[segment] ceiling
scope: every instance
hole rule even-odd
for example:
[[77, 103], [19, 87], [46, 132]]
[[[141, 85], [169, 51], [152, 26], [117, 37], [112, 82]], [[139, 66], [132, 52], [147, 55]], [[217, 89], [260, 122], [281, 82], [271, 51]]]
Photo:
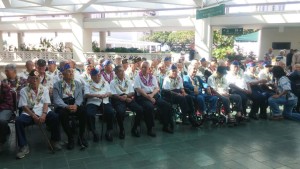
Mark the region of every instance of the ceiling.
[[79, 13], [90, 13], [113, 12], [118, 12], [141, 11], [153, 11], [172, 10], [176, 10], [191, 9], [212, 6], [221, 3], [225, 3], [229, 5], [238, 4], [266, 3], [283, 2], [299, 2], [300, 0], [235, 0], [2, 0], [0, 3], [0, 16], [9, 16], [32, 15], [62, 14]]

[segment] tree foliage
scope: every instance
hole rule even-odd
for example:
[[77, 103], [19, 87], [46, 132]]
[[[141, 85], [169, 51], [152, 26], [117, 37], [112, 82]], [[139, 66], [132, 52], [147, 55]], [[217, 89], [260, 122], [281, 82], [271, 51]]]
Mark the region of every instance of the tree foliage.
[[177, 50], [179, 47], [179, 50], [186, 50], [186, 47], [192, 43], [194, 42], [195, 32], [193, 31], [178, 31], [170, 32], [166, 31], [164, 32], [155, 32], [150, 35], [145, 36], [144, 35], [143, 40], [155, 42], [159, 43], [162, 45], [168, 45], [171, 49], [173, 51]]
[[[237, 36], [241, 36], [239, 35], [222, 35], [221, 31], [219, 30], [214, 30], [213, 35], [213, 49], [212, 53], [214, 57], [221, 59], [223, 58], [240, 56], [241, 55], [238, 51], [238, 53], [234, 53], [234, 41]], [[246, 29], [243, 31], [243, 35], [259, 31], [257, 30], [250, 29]]]

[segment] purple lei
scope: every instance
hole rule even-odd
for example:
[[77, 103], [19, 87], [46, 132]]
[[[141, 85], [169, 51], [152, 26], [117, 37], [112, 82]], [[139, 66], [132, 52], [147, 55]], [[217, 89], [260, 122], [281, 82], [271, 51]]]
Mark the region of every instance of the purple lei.
[[139, 73], [140, 78], [144, 85], [148, 86], [152, 86], [153, 85], [152, 82], [153, 77], [152, 74], [149, 74], [149, 78], [148, 82], [147, 79], [143, 76], [141, 70]]
[[113, 72], [110, 73], [108, 78], [107, 75], [104, 70], [103, 72], [102, 70], [101, 74], [108, 83], [110, 83], [113, 79]]

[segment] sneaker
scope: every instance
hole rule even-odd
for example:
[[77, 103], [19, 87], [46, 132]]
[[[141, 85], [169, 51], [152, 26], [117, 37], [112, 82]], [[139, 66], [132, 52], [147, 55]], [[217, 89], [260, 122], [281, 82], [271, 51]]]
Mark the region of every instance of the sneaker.
[[62, 147], [59, 141], [51, 141], [51, 144], [54, 150], [56, 151], [60, 151], [62, 148]]
[[24, 158], [29, 152], [29, 148], [28, 145], [27, 145], [23, 146], [23, 147], [19, 149], [18, 153], [16, 155], [17, 158], [20, 159]]

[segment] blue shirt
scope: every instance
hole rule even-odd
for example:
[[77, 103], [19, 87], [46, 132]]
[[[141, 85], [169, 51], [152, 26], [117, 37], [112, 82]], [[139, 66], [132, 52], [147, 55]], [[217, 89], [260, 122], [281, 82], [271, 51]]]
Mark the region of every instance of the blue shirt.
[[204, 87], [205, 82], [198, 76], [196, 76], [191, 80], [190, 76], [186, 75], [184, 75], [183, 78], [183, 82], [184, 88], [188, 90], [187, 93], [190, 94], [194, 95], [194, 87], [196, 87], [197, 85], [199, 93], [201, 94], [203, 92], [201, 92]]

